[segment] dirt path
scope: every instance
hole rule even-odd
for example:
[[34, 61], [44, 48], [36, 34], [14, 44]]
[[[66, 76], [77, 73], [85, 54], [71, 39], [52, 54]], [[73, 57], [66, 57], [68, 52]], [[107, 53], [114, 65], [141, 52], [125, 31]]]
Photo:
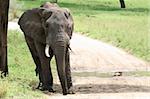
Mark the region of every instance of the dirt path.
[[105, 94], [107, 93], [103, 93], [101, 94], [82, 94], [74, 95], [74, 98], [72, 95], [64, 96], [60, 95], [54, 96], [50, 96], [52, 97], [46, 96], [42, 98], [44, 99], [150, 99], [149, 96], [150, 98], [150, 94], [148, 93], [149, 94], [143, 93], [109, 93]]
[[[75, 72], [107, 72], [126, 71], [149, 71], [150, 69], [150, 65], [147, 63], [129, 54], [118, 48], [112, 46], [108, 44], [82, 36], [78, 34], [74, 34], [72, 39], [71, 42], [71, 47], [73, 51], [72, 53], [71, 51], [71, 63], [72, 71]], [[118, 77], [108, 77], [104, 78], [96, 77], [84, 77], [74, 76], [73, 79], [73, 83], [75, 87], [76, 94], [72, 95], [63, 96], [61, 93], [61, 87], [60, 89], [59, 79], [55, 80], [55, 83], [54, 88], [57, 92], [53, 94], [51, 93], [47, 93], [43, 95], [44, 99], [50, 98], [48, 99], [150, 99], [150, 77], [130, 77], [126, 76]], [[9, 23], [9, 29], [19, 29], [19, 26], [15, 23], [11, 22], [13, 23]]]
[[109, 71], [132, 71], [139, 70], [141, 71], [150, 70], [150, 66], [148, 64], [141, 60], [137, 58], [132, 55], [129, 54], [121, 49], [115, 47], [106, 43], [88, 38], [89, 37], [82, 36], [78, 34], [74, 34], [73, 37], [73, 39], [71, 41], [71, 47], [73, 51], [73, 52], [71, 55], [71, 65], [73, 69], [74, 70], [89, 71], [111, 72]]
[[61, 92], [61, 88], [59, 82], [55, 82], [54, 89], [56, 89], [56, 93], [53, 93], [45, 92], [46, 95], [43, 96], [44, 99], [150, 99], [150, 77], [115, 77], [107, 78], [89, 77], [74, 77], [74, 86], [76, 94], [72, 95], [62, 96], [64, 95], [60, 94]]

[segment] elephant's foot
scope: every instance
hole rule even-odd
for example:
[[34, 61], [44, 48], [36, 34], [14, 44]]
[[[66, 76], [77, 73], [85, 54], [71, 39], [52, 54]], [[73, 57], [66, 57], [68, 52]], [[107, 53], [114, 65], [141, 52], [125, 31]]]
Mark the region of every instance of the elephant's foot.
[[67, 95], [69, 93], [67, 92], [63, 92], [63, 95]]
[[36, 89], [41, 89], [42, 86], [42, 82], [39, 82], [38, 87], [37, 85]]
[[68, 93], [69, 94], [75, 94], [73, 86], [69, 88]]
[[53, 93], [57, 91], [53, 90], [52, 86], [42, 86], [40, 90], [43, 91], [49, 90], [48, 91]]
[[75, 94], [73, 87], [70, 87], [67, 91], [63, 92], [63, 95], [71, 94]]
[[42, 91], [44, 91], [48, 90], [49, 92], [53, 92], [53, 93], [57, 91], [53, 90], [52, 86], [42, 86], [44, 85], [40, 82], [36, 89], [38, 89]]
[[53, 88], [47, 90], [50, 92], [55, 93], [57, 91], [53, 90]]

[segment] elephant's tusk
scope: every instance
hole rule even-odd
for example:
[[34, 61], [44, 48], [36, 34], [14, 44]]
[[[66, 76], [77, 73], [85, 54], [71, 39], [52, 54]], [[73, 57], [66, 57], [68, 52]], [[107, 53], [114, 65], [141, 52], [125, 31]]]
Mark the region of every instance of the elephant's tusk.
[[48, 57], [50, 57], [49, 52], [49, 47], [51, 47], [47, 44], [46, 43], [45, 51], [45, 55]]

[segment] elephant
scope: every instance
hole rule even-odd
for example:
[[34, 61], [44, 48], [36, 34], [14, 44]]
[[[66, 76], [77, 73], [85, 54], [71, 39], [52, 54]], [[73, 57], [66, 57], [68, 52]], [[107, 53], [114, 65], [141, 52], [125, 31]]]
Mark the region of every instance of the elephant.
[[58, 74], [62, 89], [62, 91], [63, 95], [72, 94], [74, 93], [73, 88], [71, 73], [70, 66], [70, 55], [69, 51], [70, 47], [70, 42], [74, 28], [74, 24], [72, 15], [71, 15], [69, 10], [65, 8], [61, 8], [58, 6], [53, 6], [49, 5], [45, 6], [44, 4], [40, 7], [31, 9], [24, 12], [19, 19], [18, 23], [20, 27], [24, 34], [26, 42], [31, 53], [33, 59], [36, 66], [36, 74], [39, 74], [39, 84], [38, 88], [42, 90], [47, 90], [50, 92], [54, 92], [53, 87], [53, 78], [51, 70], [50, 62], [53, 56], [55, 57], [57, 69]]

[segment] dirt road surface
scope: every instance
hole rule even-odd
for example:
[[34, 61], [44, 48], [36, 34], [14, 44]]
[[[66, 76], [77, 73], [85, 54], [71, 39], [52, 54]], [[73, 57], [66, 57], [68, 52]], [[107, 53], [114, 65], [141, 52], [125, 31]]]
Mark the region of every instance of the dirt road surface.
[[[150, 67], [149, 63], [139, 59], [134, 56], [129, 54], [121, 49], [117, 48], [113, 46], [100, 41], [94, 40], [84, 36], [78, 34], [74, 34], [72, 39], [71, 42], [71, 47], [73, 52], [71, 52], [71, 62], [72, 72], [114, 72], [141, 71], [149, 71]], [[61, 94], [61, 90], [59, 81], [58, 79], [54, 81], [55, 83], [54, 88], [56, 91], [56, 93], [51, 93], [47, 92], [43, 95], [43, 99], [150, 99], [150, 77], [135, 77], [131, 76], [111, 77], [103, 77], [105, 78], [91, 76], [83, 77], [77, 76], [73, 76], [73, 81], [74, 87], [76, 94], [64, 96]], [[16, 23], [12, 22], [9, 22], [9, 29], [16, 29], [20, 31], [19, 27]]]
[[[86, 71], [98, 71], [103, 72], [126, 71], [132, 71], [139, 70], [141, 71], [150, 70], [150, 66], [145, 62], [137, 58], [132, 55], [129, 54], [121, 49], [115, 47], [106, 43], [96, 40], [91, 39], [87, 37], [79, 35], [80, 34], [75, 34], [74, 33], [73, 38], [71, 41], [71, 47], [73, 51], [71, 54], [71, 64], [72, 68], [76, 70]], [[77, 68], [79, 69], [76, 69]]]

